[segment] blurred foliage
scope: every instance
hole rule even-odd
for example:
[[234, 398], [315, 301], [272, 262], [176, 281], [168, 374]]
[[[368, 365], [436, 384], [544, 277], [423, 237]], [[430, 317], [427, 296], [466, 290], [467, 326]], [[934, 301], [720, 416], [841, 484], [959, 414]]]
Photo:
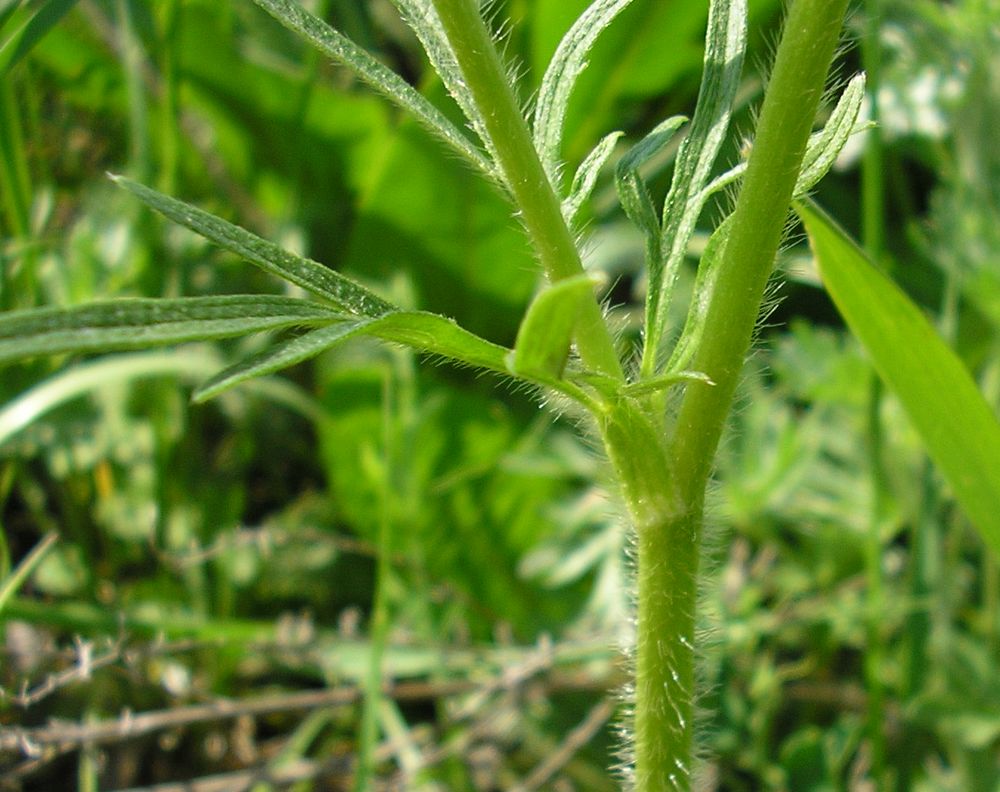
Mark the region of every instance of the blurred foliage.
[[[53, 720], [114, 721], [122, 711], [183, 713], [194, 704], [361, 684], [372, 656], [368, 641], [381, 529], [391, 527], [387, 679], [421, 688], [385, 698], [379, 713], [381, 772], [416, 789], [557, 789], [612, 790], [617, 730], [595, 703], [622, 683], [615, 646], [630, 640], [627, 543], [600, 461], [569, 424], [540, 415], [532, 394], [512, 393], [490, 380], [362, 343], [200, 407], [188, 405], [188, 380], [210, 357], [235, 358], [259, 342], [178, 349], [170, 376], [141, 356], [122, 355], [120, 372], [81, 397], [69, 395], [0, 445], [0, 573], [6, 578], [51, 529], [61, 537], [3, 611], [0, 726], [4, 735]], [[489, 338], [509, 345], [538, 280], [532, 255], [502, 199], [416, 127], [245, 2], [79, 0], [0, 78], [0, 308], [79, 303], [103, 296], [274, 292], [279, 285], [188, 233], [157, 220], [103, 178], [104, 170], [128, 173], [364, 280], [404, 305], [441, 311]], [[893, 398], [882, 398], [880, 470], [871, 469], [869, 370], [793, 245], [782, 261], [790, 278], [753, 360], [719, 461], [703, 596], [704, 776], [707, 789], [996, 790], [1000, 781], [1000, 573], [961, 519]], [[879, 102], [886, 167], [886, 264], [952, 341], [994, 405], [1000, 404], [1000, 147], [1000, 12], [994, 0], [883, 0]], [[3, 784], [12, 789], [119, 788], [256, 768], [309, 767], [301, 788], [343, 789], [357, 742], [359, 703], [353, 699], [304, 714], [295, 706], [226, 720], [208, 716], [93, 748], [2, 743]], [[601, 135], [621, 127], [634, 139], [670, 113], [690, 111], [699, 74], [706, 3], [636, 0], [595, 48], [571, 108], [568, 173]], [[388, 1], [313, 2], [308, 5], [396, 68], [450, 114], [454, 110]], [[562, 33], [587, 2], [506, 0], [496, 14], [514, 20], [505, 45], [529, 96]], [[626, 333], [641, 290], [641, 241], [625, 231], [606, 184], [589, 211], [590, 262], [617, 280], [613, 295]], [[0, 382], [0, 404], [45, 381], [58, 387], [79, 362], [58, 360], [6, 368]], [[876, 623], [886, 775], [874, 779], [865, 663]], [[849, 158], [816, 197], [847, 224], [857, 223], [857, 160]], [[865, 553], [875, 509], [884, 584], [876, 614], [865, 592]], [[751, 2], [758, 55], [764, 57], [780, 2]], [[47, 3], [0, 3], [0, 46], [24, 18]], [[745, 109], [759, 94], [759, 75], [750, 72], [742, 95]], [[548, 776], [545, 764], [568, 751]]]

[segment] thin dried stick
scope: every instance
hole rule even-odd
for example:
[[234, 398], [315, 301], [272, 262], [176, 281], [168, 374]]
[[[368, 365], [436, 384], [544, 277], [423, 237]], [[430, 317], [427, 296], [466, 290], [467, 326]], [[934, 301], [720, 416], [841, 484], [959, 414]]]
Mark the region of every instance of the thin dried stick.
[[615, 706], [611, 698], [606, 698], [592, 708], [584, 720], [572, 731], [564, 739], [555, 751], [538, 765], [519, 786], [514, 788], [510, 792], [531, 792], [540, 788], [572, 759], [575, 754], [584, 747], [605, 724], [614, 712]]

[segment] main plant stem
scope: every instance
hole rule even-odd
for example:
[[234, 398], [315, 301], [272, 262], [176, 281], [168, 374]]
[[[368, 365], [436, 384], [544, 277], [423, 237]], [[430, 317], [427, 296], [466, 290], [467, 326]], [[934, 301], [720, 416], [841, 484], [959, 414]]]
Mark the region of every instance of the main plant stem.
[[[673, 436], [662, 453], [654, 421], [647, 428], [634, 418], [617, 418], [605, 427], [605, 439], [638, 531], [638, 624], [634, 734], [635, 788], [638, 792], [688, 791], [691, 783], [694, 679], [694, 621], [698, 557], [703, 521], [704, 497], [713, 459], [732, 400], [782, 236], [793, 191], [839, 36], [848, 0], [795, 0], [790, 9], [760, 116], [756, 136], [706, 319], [706, 332], [692, 368], [707, 374], [715, 384], [689, 383], [681, 403]], [[651, 455], [664, 467], [660, 474], [634, 459]]]
[[[482, 18], [477, 0], [432, 0], [474, 102], [478, 109], [501, 171], [546, 274], [552, 282], [584, 273], [583, 265], [572, 234], [563, 217], [560, 202], [541, 163], [522, 112], [490, 35]], [[581, 358], [588, 367], [620, 380], [623, 376], [620, 363], [599, 305], [595, 299], [585, 305], [578, 321], [576, 341]]]

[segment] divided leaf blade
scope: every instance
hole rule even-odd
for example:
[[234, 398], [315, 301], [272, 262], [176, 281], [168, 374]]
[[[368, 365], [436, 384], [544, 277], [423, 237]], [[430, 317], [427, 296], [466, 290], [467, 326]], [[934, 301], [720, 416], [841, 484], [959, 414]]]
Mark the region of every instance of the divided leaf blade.
[[600, 172], [612, 154], [616, 144], [623, 133], [617, 131], [609, 134], [602, 139], [581, 163], [574, 176], [568, 196], [562, 201], [562, 213], [567, 224], [572, 225], [583, 205], [593, 192]]
[[[860, 73], [851, 80], [823, 128], [810, 136], [803, 160], [803, 166], [796, 184], [794, 196], [803, 197], [829, 172], [849, 138], [854, 134], [868, 128], [868, 123], [859, 124], [857, 120], [864, 96], [865, 76]], [[716, 178], [703, 188], [699, 201], [703, 204], [710, 196], [742, 179], [748, 167], [745, 160]]]
[[282, 343], [272, 346], [225, 369], [197, 388], [191, 399], [196, 402], [204, 402], [250, 379], [268, 375], [316, 356], [358, 334], [371, 320], [353, 320], [315, 329]]
[[128, 299], [95, 303], [71, 309], [43, 308], [0, 314], [0, 362], [42, 355], [71, 353], [80, 354], [147, 348], [153, 346], [219, 339], [269, 330], [342, 321], [343, 316], [319, 304], [290, 297], [258, 295], [237, 295], [220, 297], [197, 297], [173, 299]]
[[795, 187], [795, 196], [802, 196], [818, 183], [833, 166], [842, 149], [850, 137], [857, 129], [857, 121], [865, 93], [866, 78], [864, 74], [858, 74], [853, 77], [844, 90], [828, 121], [821, 130], [810, 137], [800, 174]]
[[[392, 0], [406, 23], [415, 33], [436, 72], [480, 139], [495, 161], [496, 157], [482, 114], [465, 81], [462, 72], [442, 24], [432, 3], [424, 0]], [[478, 165], [488, 177], [501, 184], [505, 182], [499, 168], [475, 148], [483, 162]]]
[[650, 263], [642, 368], [644, 374], [649, 375], [655, 370], [659, 345], [665, 326], [674, 282], [704, 203], [702, 193], [728, 128], [733, 104], [739, 84], [746, 45], [747, 0], [714, 0], [710, 6], [703, 74], [696, 109], [688, 135], [680, 146], [672, 184], [664, 206], [662, 226], [662, 255]]
[[464, 329], [447, 317], [427, 312], [414, 311], [388, 314], [365, 326], [364, 332], [383, 340], [408, 346], [419, 352], [443, 357], [459, 364], [486, 369], [508, 375], [504, 360], [509, 350], [486, 340]]
[[540, 88], [536, 107], [533, 134], [535, 145], [553, 187], [558, 185], [560, 154], [566, 113], [570, 98], [577, 79], [587, 66], [586, 58], [600, 34], [631, 2], [631, 0], [595, 0], [581, 15], [562, 39], [545, 71]]
[[355, 315], [376, 317], [399, 309], [365, 287], [313, 260], [295, 255], [270, 242], [216, 216], [121, 176], [111, 175], [112, 179], [159, 213], [179, 224], [184, 226], [268, 272], [297, 285], [314, 294]]
[[673, 116], [660, 123], [626, 154], [619, 162], [616, 168], [616, 186], [621, 204], [626, 214], [650, 240], [659, 243], [660, 225], [658, 214], [640, 173], [639, 169], [667, 145], [677, 131], [688, 119], [683, 116]]
[[311, 331], [270, 348], [239, 362], [223, 371], [199, 388], [193, 397], [197, 401], [204, 401], [248, 380], [269, 374], [304, 361], [356, 337], [367, 336], [409, 347], [420, 353], [435, 355], [457, 364], [481, 368], [508, 375], [504, 362], [508, 350], [485, 340], [463, 329], [448, 318], [433, 313], [400, 311], [376, 318], [350, 319]]
[[439, 110], [398, 75], [348, 38], [291, 0], [253, 0], [262, 8], [286, 27], [299, 35], [326, 55], [350, 69], [371, 87], [407, 111], [411, 112], [420, 123], [491, 179], [496, 179], [495, 170], [487, 157], [456, 127]]
[[514, 351], [508, 358], [510, 371], [517, 376], [548, 380], [560, 380], [569, 356], [573, 335], [584, 301], [590, 299], [594, 288], [594, 281], [586, 274], [560, 281], [541, 292], [530, 305], [519, 329]]
[[732, 215], [729, 215], [715, 230], [710, 237], [701, 258], [695, 280], [691, 301], [683, 330], [666, 367], [668, 373], [675, 374], [689, 365], [694, 358], [703, 335], [709, 307], [719, 272], [719, 265], [722, 261], [732, 225]]

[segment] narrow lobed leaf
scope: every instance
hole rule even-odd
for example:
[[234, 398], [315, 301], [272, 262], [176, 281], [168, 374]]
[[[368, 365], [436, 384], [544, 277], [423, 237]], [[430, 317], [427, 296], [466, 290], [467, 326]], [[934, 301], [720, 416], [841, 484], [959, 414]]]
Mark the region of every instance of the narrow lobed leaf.
[[796, 184], [795, 195], [802, 196], [818, 183], [833, 166], [837, 158], [850, 137], [858, 130], [857, 121], [865, 93], [866, 78], [864, 74], [858, 74], [852, 78], [843, 92], [829, 119], [821, 131], [814, 134], [810, 137], [803, 163], [802, 170]]
[[[432, 3], [427, 0], [391, 0], [404, 20], [416, 35], [440, 79], [495, 162], [496, 154], [479, 107], [472, 95], [464, 78], [450, 43]], [[483, 156], [485, 167], [479, 166], [493, 180], [503, 184], [504, 177], [500, 169]]]
[[364, 328], [365, 333], [383, 340], [401, 344], [417, 351], [446, 358], [456, 363], [490, 370], [499, 373], [508, 374], [505, 364], [505, 357], [509, 350], [486, 340], [464, 329], [447, 317], [427, 312], [398, 312], [381, 317]]
[[348, 319], [335, 325], [314, 330], [239, 362], [211, 379], [194, 394], [195, 401], [204, 401], [234, 386], [256, 377], [263, 376], [304, 361], [340, 344], [361, 336], [367, 336], [408, 347], [420, 353], [434, 355], [458, 364], [486, 369], [509, 376], [504, 360], [510, 351], [468, 332], [446, 317], [432, 313], [399, 311], [376, 318]]
[[569, 193], [562, 203], [562, 212], [567, 225], [572, 225], [584, 203], [588, 200], [594, 189], [599, 173], [613, 153], [616, 143], [624, 133], [617, 131], [611, 133], [604, 137], [583, 161], [575, 173]]
[[648, 394], [663, 390], [678, 384], [690, 382], [697, 382], [709, 385], [715, 384], [708, 375], [703, 372], [683, 370], [679, 370], [673, 373], [665, 374], [649, 380], [645, 380], [629, 384], [621, 391], [627, 395], [634, 397]]
[[278, 246], [216, 216], [121, 176], [111, 175], [112, 179], [159, 213], [201, 235], [270, 273], [297, 285], [314, 294], [355, 315], [376, 317], [399, 309], [365, 287], [313, 260], [295, 255]]
[[957, 501], [996, 557], [1000, 558], [1000, 433], [1000, 424], [963, 363], [936, 333], [921, 311], [897, 286], [868, 261], [861, 249], [815, 204], [799, 202], [794, 207], [804, 223], [825, 286], [851, 330], [866, 349], [877, 372], [900, 401], [931, 457], [953, 489]]
[[667, 374], [672, 374], [686, 368], [693, 359], [703, 336], [709, 307], [719, 272], [719, 265], [722, 260], [732, 225], [732, 215], [729, 215], [712, 233], [700, 260], [688, 312], [683, 329], [666, 367]]
[[[796, 183], [795, 196], [800, 197], [804, 195], [821, 180], [832, 167], [850, 136], [870, 127], [867, 123], [859, 124], [857, 120], [864, 95], [865, 79], [863, 73], [852, 78], [823, 129], [810, 136], [803, 162], [803, 168]], [[746, 172], [747, 162], [742, 162], [705, 185], [699, 200], [704, 203], [708, 197], [740, 180]]]
[[573, 336], [584, 301], [591, 299], [595, 285], [592, 276], [581, 275], [560, 281], [543, 290], [531, 303], [519, 329], [513, 353], [507, 356], [508, 367], [513, 374], [524, 377], [538, 377], [557, 380], [562, 377], [570, 352]]
[[654, 371], [675, 280], [704, 203], [702, 193], [728, 128], [733, 104], [740, 80], [746, 44], [747, 0], [715, 0], [710, 6], [703, 73], [696, 109], [688, 135], [680, 146], [672, 182], [663, 210], [661, 258], [651, 262], [646, 309], [642, 371], [647, 376]]
[[631, 2], [631, 0], [595, 0], [581, 15], [561, 40], [546, 70], [541, 83], [535, 111], [533, 138], [542, 163], [557, 194], [560, 156], [566, 114], [570, 98], [577, 79], [587, 66], [586, 58], [600, 34]]
[[0, 314], [0, 362], [42, 355], [73, 353], [78, 354], [147, 348], [151, 346], [217, 339], [282, 328], [340, 322], [344, 316], [316, 303], [290, 297], [259, 295], [237, 295], [220, 297], [197, 297], [173, 299], [128, 299], [96, 303], [75, 308], [39, 308]]
[[372, 320], [363, 320], [346, 321], [313, 330], [279, 344], [274, 345], [227, 368], [196, 389], [192, 397], [193, 402], [202, 403], [250, 379], [268, 375], [316, 356], [356, 335]]
[[616, 168], [616, 186], [621, 204], [626, 214], [647, 237], [659, 237], [661, 230], [657, 212], [639, 170], [647, 162], [666, 146], [677, 131], [688, 119], [683, 116], [672, 116], [659, 124], [626, 154], [619, 162]]
[[326, 55], [350, 69], [361, 79], [374, 89], [404, 109], [412, 113], [419, 122], [491, 179], [496, 179], [496, 172], [488, 158], [456, 127], [432, 104], [397, 74], [377, 60], [361, 47], [292, 0], [254, 0], [257, 4], [285, 26], [302, 37]]

